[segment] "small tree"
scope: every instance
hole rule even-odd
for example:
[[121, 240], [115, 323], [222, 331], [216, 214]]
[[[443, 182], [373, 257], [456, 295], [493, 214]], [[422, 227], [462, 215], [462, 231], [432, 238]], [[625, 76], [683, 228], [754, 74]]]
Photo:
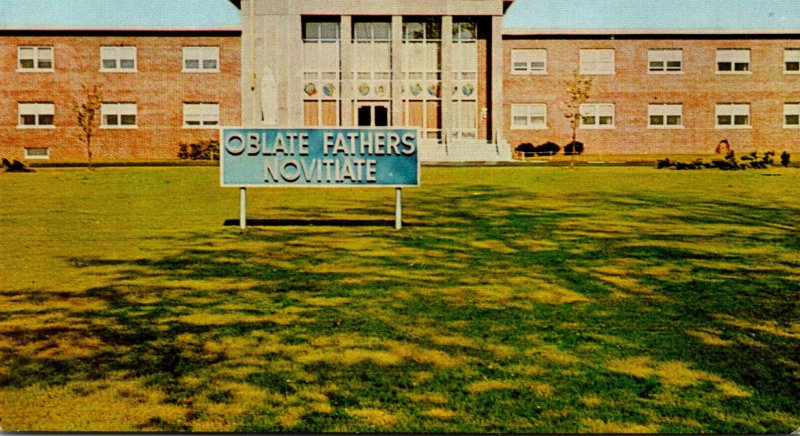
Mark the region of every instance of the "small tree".
[[100, 123], [102, 102], [103, 98], [101, 88], [98, 84], [88, 88], [85, 84], [82, 88], [82, 92], [84, 96], [84, 102], [73, 101], [73, 108], [77, 118], [78, 123], [81, 128], [81, 132], [78, 136], [79, 140], [86, 145], [88, 161], [88, 168], [92, 169], [92, 139]]
[[563, 106], [563, 115], [569, 120], [572, 131], [572, 164], [574, 164], [577, 132], [580, 125], [582, 116], [580, 106], [588, 100], [592, 85], [592, 78], [580, 75], [577, 70], [574, 71], [573, 78], [566, 82], [567, 101]]

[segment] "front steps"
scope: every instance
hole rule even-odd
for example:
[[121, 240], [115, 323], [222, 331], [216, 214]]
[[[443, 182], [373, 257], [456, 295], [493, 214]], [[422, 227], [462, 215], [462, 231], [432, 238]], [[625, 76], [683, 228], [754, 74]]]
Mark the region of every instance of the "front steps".
[[511, 161], [512, 157], [510, 147], [504, 140], [497, 144], [487, 143], [483, 141], [461, 141], [445, 144], [424, 141], [420, 143], [420, 160], [424, 163], [447, 163], [470, 162], [504, 162]]

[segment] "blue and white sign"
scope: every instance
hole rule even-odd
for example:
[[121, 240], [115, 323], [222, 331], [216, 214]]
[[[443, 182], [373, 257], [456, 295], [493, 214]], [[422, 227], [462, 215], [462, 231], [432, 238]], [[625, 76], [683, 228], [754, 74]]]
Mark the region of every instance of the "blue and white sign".
[[291, 186], [314, 187], [420, 186], [420, 169], [418, 155], [418, 129], [308, 128], [289, 129], [233, 128], [222, 128], [221, 133], [221, 186], [226, 187], [284, 187]]

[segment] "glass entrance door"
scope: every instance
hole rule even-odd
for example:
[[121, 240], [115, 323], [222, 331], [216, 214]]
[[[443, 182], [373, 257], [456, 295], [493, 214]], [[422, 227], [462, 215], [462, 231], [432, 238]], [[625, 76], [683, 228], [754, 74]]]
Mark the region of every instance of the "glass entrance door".
[[389, 126], [390, 121], [388, 104], [383, 103], [359, 103], [357, 110], [357, 125], [360, 127], [385, 127]]

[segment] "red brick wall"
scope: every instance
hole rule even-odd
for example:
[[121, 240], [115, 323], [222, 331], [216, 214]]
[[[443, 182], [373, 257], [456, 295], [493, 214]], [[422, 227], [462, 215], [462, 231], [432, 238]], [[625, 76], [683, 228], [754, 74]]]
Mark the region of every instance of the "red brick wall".
[[[176, 158], [179, 143], [219, 137], [217, 129], [183, 129], [183, 102], [218, 102], [220, 106], [220, 124], [225, 125], [239, 125], [241, 121], [240, 84], [240, 38], [236, 35], [196, 35], [163, 33], [158, 35], [128, 34], [94, 36], [62, 34], [32, 35], [0, 35], [0, 149], [0, 157], [22, 158], [24, 147], [50, 147], [50, 161], [85, 160], [85, 148], [77, 138], [80, 131], [73, 110], [73, 101], [82, 99], [81, 85], [101, 84], [105, 102], [136, 102], [137, 112], [137, 129], [100, 129], [93, 143], [94, 158], [98, 160], [167, 160]], [[182, 47], [193, 45], [220, 46], [220, 73], [182, 73]], [[100, 47], [105, 45], [137, 46], [137, 73], [100, 73]], [[38, 101], [55, 103], [55, 129], [19, 129], [17, 103]], [[53, 46], [55, 72], [17, 72], [17, 46]]]
[[[644, 39], [619, 37], [589, 39], [524, 38], [506, 37], [504, 44], [504, 109], [506, 114], [505, 131], [512, 148], [524, 142], [539, 144], [550, 140], [563, 146], [570, 141], [571, 133], [568, 120], [562, 116], [561, 102], [566, 100], [565, 83], [579, 66], [579, 50], [590, 48], [615, 48], [616, 74], [607, 76], [595, 75], [589, 102], [615, 103], [615, 128], [610, 130], [579, 129], [578, 140], [585, 143], [587, 154], [622, 154], [711, 153], [720, 139], [727, 138], [736, 151], [765, 150], [800, 150], [799, 130], [783, 128], [783, 103], [800, 101], [800, 75], [784, 74], [784, 48], [800, 48], [800, 39], [739, 39], [667, 37], [660, 39]], [[511, 130], [511, 104], [546, 103], [548, 107], [548, 130]], [[547, 49], [547, 75], [515, 75], [511, 73], [511, 50], [516, 48]], [[751, 75], [716, 75], [716, 52], [717, 48], [749, 48], [751, 52]], [[715, 104], [725, 102], [750, 103], [751, 129], [715, 129]], [[683, 48], [683, 73], [674, 75], [648, 74], [648, 50], [657, 48]], [[648, 129], [648, 107], [649, 103], [683, 103], [683, 129]]]

